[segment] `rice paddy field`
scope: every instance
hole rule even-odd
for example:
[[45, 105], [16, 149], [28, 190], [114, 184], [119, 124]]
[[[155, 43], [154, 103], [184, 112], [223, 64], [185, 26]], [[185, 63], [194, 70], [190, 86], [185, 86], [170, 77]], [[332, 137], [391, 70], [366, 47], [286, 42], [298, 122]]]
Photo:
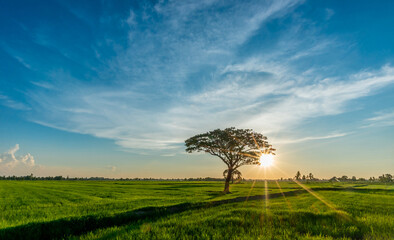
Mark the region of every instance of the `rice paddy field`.
[[231, 194], [221, 194], [223, 182], [149, 181], [5, 181], [0, 181], [0, 239], [394, 239], [394, 184], [338, 183], [270, 181], [246, 182], [231, 185]]

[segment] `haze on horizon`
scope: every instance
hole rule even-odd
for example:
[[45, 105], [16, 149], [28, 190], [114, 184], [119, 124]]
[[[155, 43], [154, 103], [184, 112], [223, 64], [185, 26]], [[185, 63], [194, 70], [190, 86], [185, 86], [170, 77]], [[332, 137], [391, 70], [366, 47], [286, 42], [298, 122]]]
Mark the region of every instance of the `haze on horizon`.
[[295, 0], [269, 1], [205, 1], [104, 1], [94, 4], [90, 1], [5, 1], [0, 6], [0, 175], [78, 176], [182, 178], [187, 177], [220, 177], [225, 167], [219, 160], [207, 154], [185, 154], [184, 141], [193, 135], [215, 129], [228, 127], [247, 128], [263, 133], [277, 150], [274, 167], [267, 169], [266, 175], [255, 165], [240, 168], [245, 178], [268, 178], [293, 177], [298, 169], [304, 174], [311, 172], [318, 178], [347, 175], [361, 177], [376, 176], [394, 171], [394, 29], [394, 1], [299, 1]]

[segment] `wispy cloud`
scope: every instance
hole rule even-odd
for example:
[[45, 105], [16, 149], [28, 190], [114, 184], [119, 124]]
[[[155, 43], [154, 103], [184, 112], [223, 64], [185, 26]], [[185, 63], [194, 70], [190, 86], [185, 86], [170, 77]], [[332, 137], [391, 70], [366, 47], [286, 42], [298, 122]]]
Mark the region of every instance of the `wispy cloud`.
[[333, 133], [328, 135], [322, 136], [312, 136], [300, 138], [292, 139], [276, 139], [275, 142], [277, 144], [290, 144], [303, 142], [317, 140], [322, 140], [336, 138], [343, 137], [349, 135], [349, 133]]
[[371, 127], [377, 127], [390, 126], [394, 126], [394, 111], [389, 111], [391, 112], [381, 112], [377, 113], [374, 117], [369, 118], [364, 121], [365, 123], [366, 124], [362, 126], [362, 128]]
[[31, 69], [31, 66], [22, 58], [18, 56], [14, 56], [15, 59], [25, 67], [28, 69]]
[[[318, 27], [297, 15], [292, 15], [289, 26], [275, 35], [275, 41], [268, 47], [255, 47], [253, 51], [247, 51], [249, 44], [256, 40], [255, 36], [267, 22], [290, 15], [300, 1], [253, 1], [239, 5], [221, 1], [206, 1], [159, 2], [153, 5], [146, 4], [138, 11], [131, 9], [123, 19], [117, 22], [124, 30], [126, 44], [122, 45], [108, 35], [105, 42], [110, 44], [115, 55], [107, 59], [104, 69], [95, 69], [94, 77], [86, 79], [67, 69], [51, 70], [45, 73], [49, 83], [34, 83], [40, 88], [27, 91], [27, 97], [34, 107], [28, 119], [45, 126], [114, 140], [120, 146], [130, 149], [160, 149], [177, 149], [188, 136], [215, 128], [232, 126], [251, 128], [264, 133], [276, 133], [293, 130], [306, 120], [343, 113], [349, 110], [349, 106], [354, 100], [375, 94], [384, 87], [394, 83], [394, 69], [390, 64], [377, 69], [360, 70], [353, 74], [340, 72], [335, 64], [318, 64], [320, 58], [337, 60], [344, 55], [344, 42], [338, 37], [321, 34]], [[340, 133], [325, 136], [301, 138], [296, 141], [309, 141], [344, 136]], [[96, 52], [97, 58], [103, 59], [103, 53]], [[328, 11], [327, 16], [331, 17], [333, 13]], [[42, 45], [51, 45], [47, 40]]]
[[307, 84], [303, 86], [293, 86], [283, 91], [277, 91], [276, 93], [282, 96], [279, 101], [261, 109], [261, 113], [253, 117], [246, 125], [253, 126], [259, 128], [264, 127], [269, 130], [279, 131], [287, 127], [292, 127], [298, 124], [305, 119], [314, 118], [322, 116], [333, 115], [342, 113], [349, 109], [345, 107], [351, 101], [363, 97], [375, 94], [377, 90], [383, 87], [394, 83], [394, 68], [390, 66], [383, 66], [380, 70], [372, 71], [362, 71], [357, 74], [351, 75], [345, 78], [338, 78], [327, 80], [323, 79], [317, 83]]
[[[55, 88], [53, 92], [44, 91], [30, 91], [28, 95], [36, 104], [37, 109], [43, 109], [44, 115], [32, 117], [33, 121], [45, 125], [76, 132], [91, 134], [98, 137], [114, 139], [118, 145], [129, 148], [146, 148], [161, 149], [175, 147], [197, 126], [180, 123], [182, 116], [169, 116], [179, 108], [178, 103], [189, 99], [189, 84], [201, 84], [188, 79], [193, 72], [200, 72], [209, 65], [215, 68], [230, 54], [234, 55], [237, 46], [246, 41], [263, 22], [279, 14], [284, 14], [295, 5], [298, 1], [275, 1], [264, 3], [247, 3], [240, 8], [234, 5], [216, 1], [196, 2], [185, 1], [174, 5], [170, 3], [160, 3], [151, 7], [147, 7], [141, 12], [130, 11], [130, 15], [125, 20], [129, 27], [127, 30], [129, 38], [128, 48], [119, 50], [117, 56], [109, 62], [109, 69], [99, 74], [113, 76], [116, 80], [111, 88], [97, 86], [85, 85], [65, 71], [51, 72], [49, 76]], [[212, 4], [217, 8], [227, 7], [227, 11], [211, 14]], [[147, 23], [152, 27], [148, 30], [142, 30]], [[214, 78], [206, 80], [222, 81]]]
[[329, 20], [335, 13], [336, 12], [332, 9], [329, 8], [325, 9], [326, 15], [326, 20]]
[[18, 102], [5, 95], [0, 94], [0, 104], [1, 104], [10, 108], [12, 108], [18, 110], [30, 110], [31, 108], [20, 102]]

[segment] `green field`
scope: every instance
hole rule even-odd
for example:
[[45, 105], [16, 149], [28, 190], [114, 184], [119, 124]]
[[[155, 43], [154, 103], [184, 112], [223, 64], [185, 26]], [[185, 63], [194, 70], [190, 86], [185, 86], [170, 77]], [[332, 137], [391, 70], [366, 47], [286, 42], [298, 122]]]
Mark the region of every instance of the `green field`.
[[223, 195], [221, 191], [223, 187], [223, 182], [118, 181], [0, 181], [0, 239], [155, 239], [394, 239], [394, 185], [351, 183], [303, 183], [306, 189], [293, 182], [246, 182], [232, 185], [231, 194]]

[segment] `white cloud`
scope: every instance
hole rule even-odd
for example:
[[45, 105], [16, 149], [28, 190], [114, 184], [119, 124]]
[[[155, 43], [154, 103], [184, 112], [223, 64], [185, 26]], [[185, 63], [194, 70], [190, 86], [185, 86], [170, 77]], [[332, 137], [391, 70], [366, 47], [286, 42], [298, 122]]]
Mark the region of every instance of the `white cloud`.
[[[129, 30], [133, 35], [126, 50], [119, 51], [117, 56], [109, 62], [109, 69], [114, 72], [116, 85], [111, 88], [87, 85], [82, 84], [65, 71], [53, 71], [49, 74], [53, 81], [54, 88], [52, 94], [44, 91], [28, 92], [30, 100], [37, 103], [37, 108], [42, 114], [33, 118], [34, 122], [53, 127], [115, 140], [117, 144], [129, 148], [148, 148], [161, 149], [175, 147], [196, 127], [180, 123], [176, 116], [168, 116], [178, 109], [178, 102], [188, 101], [189, 93], [183, 91], [184, 81], [192, 72], [197, 70], [204, 64], [215, 65], [234, 51], [235, 47], [243, 43], [266, 20], [288, 11], [299, 1], [275, 1], [264, 3], [252, 3], [244, 4], [240, 7], [228, 5], [224, 2], [207, 1], [203, 2], [183, 1], [175, 4], [169, 3], [158, 3], [153, 10], [157, 13], [151, 13], [152, 9], [147, 9], [142, 13], [131, 11], [126, 22], [138, 28], [138, 21], [147, 21], [142, 24], [149, 24], [152, 18], [144, 18], [144, 14], [160, 15], [160, 21], [150, 25], [152, 29], [141, 31], [137, 29]], [[210, 8], [213, 3], [217, 8], [226, 7], [228, 11], [221, 11], [213, 15]], [[102, 75], [110, 74], [103, 71]]]
[[[125, 90], [112, 93], [108, 91], [87, 93], [76, 99], [78, 108], [61, 110], [52, 104], [45, 107], [49, 110], [55, 111], [56, 118], [49, 124], [42, 124], [70, 131], [93, 135], [97, 137], [112, 139], [119, 145], [126, 148], [142, 149], [169, 149], [179, 147], [186, 138], [201, 131], [222, 127], [233, 126], [251, 128], [264, 133], [275, 133], [292, 129], [308, 119], [339, 114], [347, 111], [347, 105], [353, 100], [375, 94], [377, 90], [394, 82], [394, 67], [385, 66], [378, 70], [369, 72], [365, 71], [340, 79], [324, 80], [310, 84], [298, 85], [299, 80], [289, 71], [284, 74], [292, 80], [283, 79], [273, 74], [274, 81], [265, 81], [248, 84], [247, 78], [237, 75], [231, 76], [228, 80], [209, 87], [204, 91], [193, 95], [182, 97], [179, 103], [175, 104], [168, 108], [155, 110], [137, 108], [132, 104], [134, 97], [129, 91]], [[305, 139], [302, 141], [322, 139], [318, 137]], [[67, 121], [62, 120], [66, 116]]]
[[116, 172], [117, 171], [117, 167], [112, 165], [109, 165], [105, 167], [110, 170], [112, 172]]
[[35, 166], [35, 160], [33, 156], [29, 153], [25, 155], [19, 156], [16, 155], [16, 153], [19, 149], [19, 144], [16, 144], [15, 146], [6, 152], [2, 154], [0, 154], [0, 169], [3, 174], [10, 175], [13, 173], [18, 172], [24, 171], [28, 175], [29, 171], [33, 170]]
[[212, 90], [208, 90], [198, 95], [190, 96], [189, 103], [170, 112], [169, 116], [174, 116], [178, 121], [178, 125], [182, 126], [178, 120], [182, 120], [183, 126], [187, 126], [197, 122], [204, 122], [199, 124], [209, 129], [216, 127], [223, 127], [227, 124], [250, 128], [267, 133], [278, 132], [291, 129], [308, 119], [339, 114], [347, 111], [347, 105], [353, 100], [374, 94], [385, 86], [394, 83], [394, 68], [387, 65], [376, 71], [362, 71], [356, 74], [333, 79], [324, 79], [317, 81], [306, 76], [299, 77], [296, 72], [287, 69], [279, 74], [275, 74], [276, 68], [272, 71], [262, 63], [260, 69], [255, 61], [251, 67], [243, 66], [236, 66], [237, 71], [257, 71], [272, 72], [274, 78], [270, 81], [255, 82], [250, 86], [242, 81], [251, 81], [246, 77], [236, 78], [217, 86], [212, 86]]
[[[120, 146], [130, 149], [142, 149], [142, 154], [147, 149], [177, 149], [187, 137], [202, 131], [230, 126], [252, 128], [265, 134], [295, 129], [306, 120], [323, 116], [340, 114], [348, 110], [347, 106], [354, 100], [375, 94], [381, 89], [394, 82], [394, 68], [388, 65], [372, 70], [363, 70], [354, 75], [337, 73], [333, 66], [300, 65], [305, 59], [335, 52], [342, 45], [338, 39], [322, 36], [310, 23], [301, 21], [279, 35], [276, 45], [266, 51], [239, 57], [239, 47], [253, 36], [267, 20], [287, 14], [299, 1], [285, 1], [255, 2], [234, 6], [226, 6], [225, 10], [212, 14], [212, 7], [220, 8], [228, 2], [204, 1], [182, 1], [178, 2], [160, 2], [151, 9], [147, 8], [141, 12], [133, 11], [122, 22], [131, 36], [126, 49], [113, 47], [118, 55], [108, 61], [109, 68], [98, 72], [98, 76], [112, 83], [107, 85], [84, 83], [62, 69], [48, 74], [52, 81], [53, 88], [28, 92], [28, 98], [34, 103], [37, 114], [31, 117], [32, 121], [47, 126], [113, 140]], [[302, 138], [306, 141], [339, 136], [335, 135]], [[199, 72], [198, 81], [192, 76]]]
[[265, 107], [261, 107], [261, 112], [252, 117], [252, 119], [243, 125], [254, 127], [258, 129], [267, 129], [271, 131], [279, 131], [289, 127], [293, 127], [306, 119], [339, 114], [345, 112], [347, 104], [351, 101], [359, 98], [375, 94], [377, 90], [394, 83], [394, 68], [390, 66], [386, 65], [379, 70], [370, 72], [364, 71], [342, 79], [337, 79], [330, 81], [321, 81], [316, 84], [310, 84], [302, 86], [294, 86], [283, 91], [277, 89], [276, 94], [284, 95], [281, 100]]

